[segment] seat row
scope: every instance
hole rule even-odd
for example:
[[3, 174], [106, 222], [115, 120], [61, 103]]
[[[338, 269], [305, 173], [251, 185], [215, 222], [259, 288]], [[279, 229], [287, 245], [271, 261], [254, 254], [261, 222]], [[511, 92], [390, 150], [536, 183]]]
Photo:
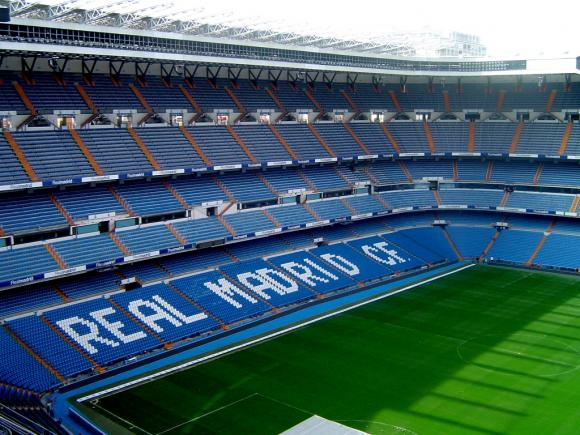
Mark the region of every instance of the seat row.
[[143, 111], [147, 109], [139, 100], [143, 97], [150, 107], [158, 113], [164, 113], [169, 109], [192, 109], [191, 98], [196, 101], [197, 107], [206, 112], [230, 109], [256, 112], [260, 110], [293, 111], [303, 110], [346, 111], [362, 111], [383, 110], [391, 112], [429, 109], [439, 112], [460, 112], [464, 109], [479, 109], [489, 112], [524, 109], [542, 112], [547, 108], [557, 111], [568, 108], [577, 109], [580, 87], [574, 82], [567, 90], [563, 83], [553, 83], [541, 88], [534, 84], [495, 84], [490, 87], [482, 84], [464, 84], [459, 87], [417, 84], [408, 84], [403, 88], [391, 84], [376, 86], [369, 83], [359, 83], [352, 85], [341, 83], [326, 84], [322, 83], [305, 84], [280, 80], [276, 82], [259, 81], [196, 78], [189, 80], [176, 76], [165, 78], [150, 76], [137, 79], [129, 75], [109, 76], [96, 73], [89, 77], [73, 73], [66, 73], [59, 76], [48, 73], [36, 72], [26, 79], [7, 72], [1, 77], [0, 90], [7, 98], [0, 106], [0, 110], [26, 110], [12, 85], [13, 81], [19, 83], [36, 109], [43, 112], [74, 110], [87, 112], [91, 110], [77, 88], [81, 85], [95, 107], [102, 112], [130, 109]]

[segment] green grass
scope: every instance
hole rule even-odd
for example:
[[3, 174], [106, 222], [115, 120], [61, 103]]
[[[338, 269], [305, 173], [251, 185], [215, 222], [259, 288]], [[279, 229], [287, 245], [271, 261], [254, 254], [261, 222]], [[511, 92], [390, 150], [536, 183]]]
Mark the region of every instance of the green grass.
[[322, 321], [267, 342], [100, 400], [95, 409], [102, 413], [110, 412], [150, 433], [264, 434], [279, 433], [315, 414], [370, 433], [465, 434], [528, 434], [533, 433], [574, 434], [580, 426], [580, 279], [570, 276], [495, 267], [478, 266]]

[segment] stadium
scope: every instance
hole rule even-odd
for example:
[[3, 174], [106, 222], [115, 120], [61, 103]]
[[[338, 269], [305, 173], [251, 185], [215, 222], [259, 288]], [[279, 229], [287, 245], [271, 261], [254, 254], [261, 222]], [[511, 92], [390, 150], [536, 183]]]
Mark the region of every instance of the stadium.
[[3, 0], [0, 9], [0, 433], [11, 434], [364, 434], [480, 434], [579, 433], [580, 381], [580, 52], [555, 56], [490, 56], [479, 36], [457, 32], [392, 32], [371, 37], [288, 26], [190, 9], [170, 11], [170, 3], [144, 7], [145, 0], [48, 1]]

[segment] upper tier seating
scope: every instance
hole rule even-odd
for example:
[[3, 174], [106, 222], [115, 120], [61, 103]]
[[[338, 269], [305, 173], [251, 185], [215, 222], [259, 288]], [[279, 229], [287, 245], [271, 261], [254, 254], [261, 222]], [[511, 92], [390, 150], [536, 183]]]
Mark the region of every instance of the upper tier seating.
[[412, 122], [403, 121], [399, 122], [392, 122], [388, 124], [388, 128], [396, 141], [398, 143], [402, 153], [410, 153], [429, 152], [429, 146], [424, 131], [423, 124], [420, 122]]
[[227, 165], [245, 163], [251, 163], [250, 159], [224, 126], [205, 125], [197, 127], [188, 127], [187, 129], [194, 138], [210, 161], [215, 165]]
[[48, 195], [44, 192], [38, 192], [30, 194], [6, 196], [2, 197], [0, 209], [0, 227], [6, 234], [19, 233], [29, 233], [48, 229], [65, 227], [68, 224], [65, 218], [54, 205], [51, 201]]
[[558, 152], [566, 125], [561, 123], [544, 123], [537, 122], [533, 123], [525, 123], [517, 147], [517, 153], [529, 154], [558, 155]]
[[80, 221], [99, 214], [114, 213], [118, 215], [126, 214], [126, 211], [109, 190], [104, 186], [97, 186], [89, 188], [82, 186], [56, 192], [55, 195], [59, 202], [74, 221]]
[[351, 135], [347, 132], [342, 124], [324, 123], [318, 123], [315, 127], [322, 137], [329, 145], [336, 154], [337, 157], [352, 157], [367, 154], [359, 145]]
[[121, 85], [117, 87], [109, 75], [95, 74], [91, 77], [95, 86], [91, 86], [83, 84], [83, 87], [97, 108], [102, 112], [111, 112], [114, 110], [121, 110], [125, 109], [143, 111], [143, 107], [135, 95], [127, 85], [132, 82], [133, 77], [120, 77]]
[[386, 110], [392, 113], [397, 111], [388, 92], [388, 90], [382, 87], [377, 90], [371, 84], [365, 83], [357, 83], [354, 92], [350, 90], [347, 91], [352, 100], [356, 103], [357, 107], [362, 111], [367, 111], [376, 110], [381, 111]]
[[467, 148], [469, 132], [468, 133], [469, 124], [464, 122], [452, 121], [443, 121], [439, 122], [435, 122], [430, 124], [431, 133], [438, 152], [467, 152]]
[[235, 108], [235, 104], [225, 91], [223, 87], [230, 85], [230, 80], [218, 79], [216, 83], [217, 89], [213, 87], [209, 80], [200, 78], [198, 78], [193, 81], [194, 87], [193, 89], [186, 87], [188, 92], [193, 96], [196, 101], [201, 107], [204, 112], [212, 112], [216, 110], [232, 109]]
[[32, 246], [24, 249], [15, 249], [8, 251], [0, 251], [0, 281], [3, 281], [32, 276], [45, 272], [59, 269], [58, 265], [44, 246]]
[[105, 173], [109, 174], [130, 173], [139, 173], [145, 171], [152, 171], [153, 169], [145, 156], [126, 129], [89, 129], [87, 130], [79, 130], [79, 134], [86, 145], [90, 150], [93, 156]]
[[350, 124], [351, 128], [372, 154], [391, 154], [396, 152], [380, 125], [376, 123], [357, 123], [355, 122]]
[[286, 123], [277, 125], [276, 128], [301, 160], [321, 158], [328, 158], [332, 156], [328, 153], [313, 134], [309, 130], [307, 125], [303, 124], [295, 124]]
[[290, 155], [267, 125], [257, 124], [259, 125], [236, 125], [234, 129], [242, 139], [247, 147], [259, 162], [289, 161], [293, 160]]
[[172, 212], [181, 212], [184, 210], [181, 204], [160, 181], [146, 183], [138, 182], [125, 184], [117, 186], [116, 190], [127, 203], [132, 211], [138, 215], [146, 216], [149, 215], [157, 215]]
[[314, 97], [321, 105], [326, 112], [339, 111], [353, 111], [348, 102], [344, 97], [341, 92], [346, 86], [342, 84], [333, 84], [330, 89], [326, 84], [321, 83], [317, 83], [314, 87], [309, 89], [309, 90]]
[[537, 210], [543, 210], [547, 211], [552, 210], [570, 210], [574, 199], [576, 195], [560, 194], [547, 194], [532, 192], [524, 192], [516, 191], [510, 194], [507, 205], [509, 207]]
[[230, 84], [228, 86], [241, 103], [244, 108], [249, 112], [258, 112], [261, 110], [272, 110], [279, 111], [276, 105], [269, 95], [265, 91], [264, 86], [259, 84], [257, 90], [248, 80], [237, 80], [236, 85]]
[[161, 77], [155, 76], [149, 76], [144, 83], [144, 86], [136, 80], [132, 83], [134, 85], [153, 109], [156, 112], [163, 113], [170, 109], [191, 109], [191, 105], [179, 88], [178, 85], [181, 80], [177, 78], [168, 85], [166, 85]]
[[476, 124], [475, 133], [475, 151], [479, 152], [500, 153], [508, 153], [516, 130], [517, 124], [504, 121], [489, 121], [487, 122], [480, 122]]
[[36, 72], [33, 76], [34, 84], [27, 84], [25, 80], [20, 79], [19, 81], [25, 92], [36, 109], [41, 113], [53, 113], [53, 111], [69, 111], [80, 110], [85, 113], [89, 112], [89, 109], [80, 95], [74, 87], [74, 83], [81, 80], [80, 76], [73, 74], [68, 75], [64, 80], [64, 85], [58, 83], [54, 75], [51, 73]]
[[13, 86], [13, 81], [19, 81], [15, 74], [4, 71], [0, 75], [0, 111], [15, 111], [18, 113], [26, 113], [27, 110], [21, 99]]
[[175, 247], [181, 245], [166, 226], [162, 225], [156, 225], [158, 226], [144, 227], [140, 228], [139, 231], [130, 230], [124, 231], [117, 231], [116, 236], [124, 246], [128, 249], [131, 254], [136, 254], [155, 251], [165, 248]]
[[0, 135], [0, 160], [2, 163], [3, 168], [0, 172], [0, 185], [6, 185], [22, 183], [27, 183], [31, 181], [29, 177], [26, 173], [15, 154], [13, 152], [5, 138], [4, 135]]
[[205, 166], [201, 158], [178, 128], [161, 127], [153, 128], [149, 127], [136, 129], [136, 132], [146, 145], [162, 169], [189, 168], [197, 168]]
[[291, 112], [293, 111], [310, 109], [316, 111], [317, 109], [310, 99], [308, 99], [303, 90], [304, 86], [303, 84], [299, 83], [293, 86], [288, 82], [279, 80], [277, 88], [272, 87], [272, 91], [284, 106], [286, 110]]
[[[96, 175], [94, 171], [67, 130], [59, 131], [42, 131], [37, 131], [17, 132], [13, 133], [14, 139], [21, 148], [27, 159], [34, 169], [39, 178], [47, 180], [60, 180], [76, 176], [92, 176]], [[103, 138], [101, 135], [101, 142]]]

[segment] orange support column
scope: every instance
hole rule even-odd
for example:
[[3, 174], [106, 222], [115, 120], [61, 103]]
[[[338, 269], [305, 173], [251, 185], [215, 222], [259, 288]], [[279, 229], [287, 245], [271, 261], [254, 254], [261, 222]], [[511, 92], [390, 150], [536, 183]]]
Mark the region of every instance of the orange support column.
[[533, 183], [536, 185], [538, 185], [544, 166], [544, 162], [541, 162], [538, 166], [537, 170], [534, 176]]
[[400, 148], [396, 140], [391, 133], [387, 128], [384, 122], [380, 123], [381, 128], [397, 154], [400, 154], [401, 152]]
[[234, 122], [242, 118], [247, 114], [247, 111], [235, 93], [234, 90], [228, 87], [224, 87], [225, 91], [232, 100], [240, 112], [240, 114], [236, 120]]
[[431, 132], [430, 127], [427, 121], [423, 121], [423, 127], [424, 131], [428, 144], [431, 153], [435, 153], [436, 151], [436, 146], [433, 139]]
[[268, 126], [291, 157], [294, 160], [299, 160], [298, 156], [287, 142], [280, 133], [272, 124], [268, 124]]
[[92, 115], [84, 121], [81, 125], [81, 127], [84, 127], [92, 122], [98, 115], [98, 110], [94, 103], [83, 87], [80, 83], [75, 83], [75, 88], [87, 106], [92, 111]]
[[550, 93], [545, 108], [545, 112], [549, 113], [550, 112], [551, 112], [553, 104], [555, 100], [557, 94], [557, 90], [553, 89]]
[[475, 121], [470, 121], [469, 123], [468, 142], [467, 146], [468, 150], [468, 152], [472, 153], [475, 152], [475, 127], [476, 129]]
[[47, 243], [48, 244], [44, 244], [44, 246], [46, 250], [51, 256], [61, 269], [66, 269], [68, 266], [56, 251], [52, 245]]
[[340, 92], [353, 110], [354, 115], [355, 119], [361, 112], [357, 104], [349, 94], [345, 90], [341, 90]]
[[569, 122], [566, 127], [564, 134], [562, 138], [559, 150], [559, 154], [560, 156], [565, 155], [567, 148], [568, 143], [572, 130], [573, 126], [573, 122]]
[[366, 155], [370, 155], [371, 153], [366, 146], [362, 141], [356, 134], [352, 128], [347, 124], [349, 123], [342, 123], [343, 127], [347, 130], [358, 145], [365, 154]]
[[158, 171], [162, 169], [159, 164], [147, 146], [140, 137], [136, 131], [132, 128], [128, 128], [128, 131], [132, 137], [135, 142], [139, 147], [153, 168]]
[[104, 176], [105, 174], [101, 167], [95, 159], [91, 152], [82, 139], [76, 130], [69, 128], [69, 132], [77, 145], [95, 172], [99, 176]]
[[520, 121], [517, 126], [510, 146], [509, 153], [514, 153], [517, 151], [517, 147], [524, 127], [524, 122]]
[[197, 102], [195, 99], [187, 89], [181, 84], [179, 84], [178, 87], [188, 101], [191, 105], [194, 110], [195, 110], [196, 114], [192, 120], [192, 121], [196, 121], [203, 113], [203, 111], [201, 107]]
[[206, 166], [213, 166], [213, 163], [211, 162], [197, 142], [188, 130], [183, 126], [178, 127], [182, 133], [191, 145], [202, 160]]
[[496, 109], [495, 107], [497, 113], [500, 113], [503, 107], [504, 102], [505, 98], [506, 91], [505, 90], [501, 90], [498, 94], [498, 99], [496, 103]]
[[308, 99], [312, 102], [314, 106], [318, 109], [319, 113], [315, 120], [319, 119], [321, 117], [325, 114], [325, 110], [324, 109], [320, 103], [308, 89], [304, 89], [304, 93]]
[[570, 208], [570, 212], [577, 212], [578, 206], [580, 202], [580, 195], [576, 195], [575, 199], [574, 199], [572, 204]]
[[272, 89], [266, 88], [265, 92], [269, 95], [279, 109], [281, 113], [280, 116], [273, 122], [276, 122], [281, 119], [288, 114], [288, 110], [286, 109], [284, 105]]
[[335, 158], [337, 157], [335, 152], [334, 151], [330, 146], [324, 139], [313, 125], [309, 123], [308, 127], [312, 133], [317, 139], [319, 142], [328, 153], [330, 156]]
[[234, 129], [229, 125], [225, 125], [225, 127], [230, 134], [242, 149], [248, 157], [252, 163], [258, 163], [258, 161], [242, 139]]
[[27, 174], [32, 182], [36, 182], [40, 181], [40, 179], [35, 172], [31, 165], [28, 161], [25, 154], [15, 140], [14, 137], [10, 131], [4, 131], [3, 133], [6, 140], [10, 146], [13, 152], [16, 156], [24, 170]]
[[142, 124], [154, 114], [154, 111], [146, 99], [137, 87], [136, 87], [131, 83], [130, 82], [129, 87], [133, 92], [146, 111], [147, 113], [142, 119], [137, 122], [138, 126]]
[[444, 109], [447, 113], [451, 112], [451, 106], [450, 101], [449, 94], [447, 90], [445, 90], [441, 93], [443, 94], [444, 105]]
[[402, 108], [394, 91], [390, 90], [389, 93], [389, 95], [395, 108], [397, 111], [397, 113], [399, 113], [403, 112]]
[[528, 267], [532, 265], [539, 252], [543, 246], [548, 237], [552, 232], [555, 225], [555, 221], [552, 221], [545, 232], [544, 231], [544, 235], [540, 241], [527, 261], [526, 264]]

